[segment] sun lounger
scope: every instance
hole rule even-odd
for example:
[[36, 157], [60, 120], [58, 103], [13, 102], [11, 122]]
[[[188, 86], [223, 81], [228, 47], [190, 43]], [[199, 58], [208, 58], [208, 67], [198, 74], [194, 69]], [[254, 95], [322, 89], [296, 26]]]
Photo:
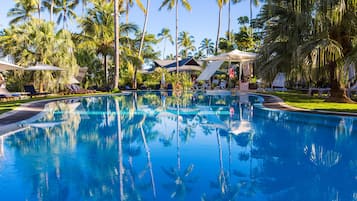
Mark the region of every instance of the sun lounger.
[[25, 85], [24, 88], [25, 92], [27, 92], [27, 96], [28, 94], [30, 97], [43, 95], [47, 95], [50, 93], [46, 92], [37, 92], [35, 89], [33, 85]]
[[330, 92], [331, 88], [309, 88], [308, 94], [309, 96], [313, 96], [314, 92], [317, 92], [319, 97], [322, 97], [323, 93], [324, 94], [330, 95]]
[[94, 90], [90, 90], [84, 89], [79, 86], [75, 84], [69, 84], [71, 85], [67, 85], [68, 90], [69, 88], [70, 93], [75, 94], [80, 94], [93, 93], [96, 91]]

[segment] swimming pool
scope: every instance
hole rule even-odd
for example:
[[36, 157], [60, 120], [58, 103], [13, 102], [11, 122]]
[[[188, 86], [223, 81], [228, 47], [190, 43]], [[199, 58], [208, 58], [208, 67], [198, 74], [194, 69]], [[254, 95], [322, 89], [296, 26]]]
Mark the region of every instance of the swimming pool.
[[25, 130], [12, 135], [0, 137], [0, 200], [155, 200], [159, 201], [178, 200], [306, 200], [357, 200], [357, 119], [355, 118], [267, 110], [261, 106], [262, 99], [257, 96], [242, 94], [238, 96], [207, 96], [200, 94], [186, 94], [178, 98], [163, 92], [143, 93], [120, 96], [95, 97], [62, 101], [49, 104], [43, 112], [34, 121], [22, 122]]

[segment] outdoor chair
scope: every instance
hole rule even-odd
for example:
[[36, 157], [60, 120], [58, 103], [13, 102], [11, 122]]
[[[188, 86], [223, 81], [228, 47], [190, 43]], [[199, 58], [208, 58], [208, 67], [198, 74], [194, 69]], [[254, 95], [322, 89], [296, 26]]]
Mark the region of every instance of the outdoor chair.
[[227, 81], [223, 80], [221, 80], [220, 85], [219, 85], [221, 89], [226, 89]]
[[36, 91], [34, 86], [32, 85], [25, 85], [24, 88], [25, 92], [27, 92], [27, 96], [28, 95], [32, 98], [34, 96], [47, 95], [50, 93], [46, 92], [38, 92]]
[[75, 94], [80, 94], [93, 93], [96, 91], [94, 90], [90, 90], [84, 89], [79, 86], [75, 84], [69, 84], [71, 85], [67, 85], [68, 90], [69, 88], [70, 93]]
[[314, 92], [317, 92], [319, 97], [323, 97], [322, 96], [324, 93], [328, 95], [329, 96], [330, 96], [330, 92], [331, 88], [309, 88], [308, 93], [309, 96], [313, 96]]

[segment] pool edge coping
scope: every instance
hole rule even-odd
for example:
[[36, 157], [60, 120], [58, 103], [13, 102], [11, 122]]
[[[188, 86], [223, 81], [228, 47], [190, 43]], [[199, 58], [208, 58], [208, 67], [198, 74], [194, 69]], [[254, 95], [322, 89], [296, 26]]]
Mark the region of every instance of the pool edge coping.
[[283, 99], [274, 95], [257, 93], [258, 92], [248, 92], [248, 93], [261, 96], [264, 100], [265, 101], [261, 104], [265, 107], [270, 109], [287, 111], [294, 112], [312, 113], [314, 114], [333, 115], [351, 117], [357, 117], [357, 113], [345, 112], [326, 111], [322, 110], [314, 110], [299, 108], [291, 106], [285, 103]]

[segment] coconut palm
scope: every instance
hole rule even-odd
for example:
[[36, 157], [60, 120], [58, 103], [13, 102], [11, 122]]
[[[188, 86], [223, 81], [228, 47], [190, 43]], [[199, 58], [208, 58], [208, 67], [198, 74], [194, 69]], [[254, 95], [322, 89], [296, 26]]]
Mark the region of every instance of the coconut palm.
[[54, 11], [54, 7], [56, 3], [57, 0], [44, 0], [42, 3], [44, 7], [48, 9], [50, 13], [50, 22], [53, 22]]
[[170, 29], [167, 28], [163, 28], [159, 34], [157, 34], [159, 41], [164, 41], [163, 53], [162, 54], [163, 59], [165, 59], [165, 55], [166, 43], [168, 40], [173, 46], [174, 42], [172, 36], [170, 33]]
[[199, 50], [205, 51], [206, 55], [207, 56], [212, 55], [214, 52], [214, 43], [211, 39], [207, 38], [205, 38], [201, 41], [200, 45]]
[[249, 19], [251, 27], [252, 29], [252, 20], [253, 10], [253, 6], [259, 6], [259, 0], [249, 0], [250, 2], [250, 18]]
[[352, 38], [356, 37], [356, 26], [350, 26], [357, 23], [357, 2], [348, 0], [338, 1], [326, 1], [318, 0], [313, 2], [309, 2], [300, 5], [289, 1], [272, 1], [263, 7], [258, 21], [263, 22], [267, 25], [264, 29], [265, 34], [264, 43], [261, 51], [267, 60], [263, 64], [265, 72], [270, 72], [285, 71], [292, 74], [300, 73], [299, 74], [308, 78], [307, 80], [313, 80], [311, 76], [317, 73], [325, 77], [331, 88], [331, 95], [329, 101], [347, 102], [351, 101], [346, 96], [344, 82], [347, 71], [342, 67], [357, 55], [352, 54], [356, 51], [356, 46], [353, 42]]
[[70, 20], [72, 18], [77, 18], [77, 16], [74, 10], [79, 3], [79, 0], [56, 0], [54, 9], [54, 13], [57, 14], [59, 13], [57, 20], [57, 24], [60, 24], [62, 21], [63, 29], [66, 29], [68, 25], [68, 20]]
[[[114, 5], [113, 2], [107, 2], [98, 0], [93, 3], [93, 8], [88, 9], [88, 14], [80, 20], [80, 26], [83, 28], [82, 39], [83, 42], [78, 46], [94, 49], [103, 59], [104, 73], [105, 81], [105, 85], [109, 84], [108, 83], [108, 60], [110, 55], [114, 55], [114, 46], [113, 42], [114, 36], [114, 17], [112, 13]], [[123, 42], [124, 43], [131, 43], [130, 39], [125, 33], [137, 32], [137, 27], [132, 24], [126, 24], [121, 26], [120, 32], [125, 34], [118, 34]], [[126, 48], [124, 52], [128, 54], [132, 52], [131, 50], [124, 45], [119, 47], [123, 49]], [[121, 55], [123, 59], [127, 59], [125, 55]]]
[[181, 50], [182, 54], [182, 57], [185, 58], [187, 57], [190, 51], [195, 51], [196, 49], [194, 45], [194, 38], [193, 36], [188, 33], [190, 32], [182, 31], [184, 32], [180, 32], [180, 34], [178, 40], [179, 47], [183, 49]]
[[217, 36], [216, 40], [215, 49], [215, 54], [219, 53], [218, 52], [219, 39], [221, 26], [222, 10], [223, 6], [228, 3], [228, 0], [217, 0], [218, 7], [219, 9], [218, 24]]
[[120, 24], [119, 26], [120, 21], [119, 4], [119, 0], [114, 0], [114, 40], [114, 54], [115, 66], [114, 85], [114, 89], [118, 89], [119, 81], [119, 71], [120, 59], [119, 54], [120, 54], [119, 50]]
[[[125, 11], [126, 19], [126, 23], [129, 23], [129, 12], [131, 7], [133, 7], [134, 3], [134, 1], [132, 0], [125, 0], [125, 7], [126, 5]], [[142, 0], [135, 0], [136, 3], [140, 9], [144, 12], [146, 11], [144, 10], [146, 10], [141, 1]]]
[[10, 24], [15, 24], [19, 22], [24, 21], [24, 22], [28, 21], [32, 18], [32, 14], [36, 12], [37, 10], [38, 12], [37, 7], [33, 0], [15, 0], [16, 3], [14, 8], [11, 8], [7, 14], [8, 17], [14, 17], [10, 22]]
[[[235, 4], [239, 3], [241, 0], [228, 0], [228, 27], [227, 32], [230, 33], [231, 31], [231, 5], [232, 3]], [[231, 38], [232, 39], [230, 35], [227, 36], [229, 37], [228, 40], [229, 41], [231, 42]]]
[[[142, 55], [143, 45], [144, 47], [144, 42], [146, 34], [146, 32], [148, 21], [149, 12], [150, 4], [150, 0], [147, 0], [146, 7], [143, 11], [144, 11], [145, 15], [144, 24], [142, 32], [141, 40], [139, 50], [138, 56], [140, 59]], [[138, 67], [136, 64], [135, 67], [133, 79], [133, 88], [136, 89], [137, 87], [137, 73]]]
[[178, 24], [178, 2], [180, 1], [184, 8], [190, 11], [191, 10], [191, 6], [188, 1], [189, 0], [164, 0], [161, 5], [159, 9], [161, 10], [163, 7], [167, 6], [169, 10], [172, 10], [175, 6], [176, 8], [176, 33], [175, 37], [176, 55], [176, 71], [178, 75], [178, 69], [179, 65], [178, 58], [178, 29], [179, 31]]

